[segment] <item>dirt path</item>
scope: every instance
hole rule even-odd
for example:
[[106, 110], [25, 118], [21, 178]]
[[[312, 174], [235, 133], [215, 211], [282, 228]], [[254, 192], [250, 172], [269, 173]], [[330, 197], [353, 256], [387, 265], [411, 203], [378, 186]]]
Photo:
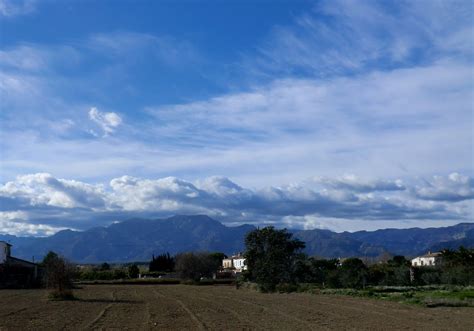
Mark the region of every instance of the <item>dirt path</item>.
[[301, 294], [263, 294], [242, 290], [227, 286], [200, 286], [164, 285], [130, 286], [96, 285], [74, 291], [79, 300], [62, 302], [48, 301], [46, 292], [42, 290], [0, 290], [0, 330], [40, 330], [83, 329], [106, 330], [110, 329], [133, 330], [165, 329], [172, 330], [311, 330], [379, 329], [474, 330], [474, 308], [427, 308], [412, 306], [377, 300], [337, 296]]

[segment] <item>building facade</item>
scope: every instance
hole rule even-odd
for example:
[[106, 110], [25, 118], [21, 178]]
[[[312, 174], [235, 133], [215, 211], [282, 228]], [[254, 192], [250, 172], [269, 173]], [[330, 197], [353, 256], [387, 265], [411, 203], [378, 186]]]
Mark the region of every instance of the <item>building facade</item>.
[[434, 266], [439, 265], [441, 262], [441, 254], [440, 252], [436, 252], [432, 253], [433, 252], [428, 252], [427, 254], [417, 257], [411, 260], [411, 264], [413, 267]]
[[232, 270], [234, 274], [235, 273], [239, 273], [245, 270], [247, 270], [246, 260], [240, 252], [239, 254], [231, 256], [231, 257], [224, 259], [223, 258], [222, 266], [224, 270]]
[[8, 257], [10, 257], [11, 253], [11, 244], [8, 243], [4, 241], [0, 241], [0, 264], [6, 263]]

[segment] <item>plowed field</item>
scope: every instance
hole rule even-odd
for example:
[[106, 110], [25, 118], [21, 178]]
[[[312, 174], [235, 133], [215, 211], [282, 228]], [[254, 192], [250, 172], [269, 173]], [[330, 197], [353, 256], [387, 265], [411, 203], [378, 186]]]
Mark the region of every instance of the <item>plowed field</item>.
[[242, 330], [257, 329], [290, 330], [327, 329], [339, 330], [346, 329], [414, 329], [447, 330], [474, 330], [474, 308], [426, 308], [377, 300], [348, 297], [304, 294], [262, 294], [226, 286], [147, 285], [90, 285], [74, 291], [79, 300], [62, 302], [48, 301], [46, 292], [42, 290], [0, 290], [0, 330], [112, 329], [178, 329], [182, 330], [207, 329], [227, 330], [232, 329]]

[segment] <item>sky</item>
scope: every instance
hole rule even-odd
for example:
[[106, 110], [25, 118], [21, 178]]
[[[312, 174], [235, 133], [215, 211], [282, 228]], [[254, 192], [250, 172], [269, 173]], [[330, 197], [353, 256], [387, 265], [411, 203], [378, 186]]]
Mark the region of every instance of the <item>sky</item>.
[[157, 218], [180, 214], [206, 214], [228, 225], [249, 224], [305, 229], [322, 228], [337, 231], [373, 230], [383, 228], [436, 227], [474, 221], [474, 4], [470, 1], [447, 1], [256, 0], [230, 1], [216, 0], [158, 1], [0, 0], [0, 233], [27, 236], [47, 236], [66, 228], [82, 230], [132, 218]]

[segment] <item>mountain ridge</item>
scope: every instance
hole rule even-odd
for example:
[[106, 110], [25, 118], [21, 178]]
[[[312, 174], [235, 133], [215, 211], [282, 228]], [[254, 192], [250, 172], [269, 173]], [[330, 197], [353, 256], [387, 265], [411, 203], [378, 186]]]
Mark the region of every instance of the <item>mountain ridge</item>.
[[[40, 259], [51, 249], [78, 263], [145, 261], [150, 260], [151, 256], [165, 252], [173, 254], [185, 251], [222, 251], [229, 255], [243, 250], [245, 234], [257, 227], [249, 224], [232, 227], [227, 226], [205, 215], [177, 215], [168, 218], [160, 219], [147, 219], [135, 218], [112, 224], [106, 227], [95, 227], [85, 231], [63, 230], [49, 237], [36, 238], [32, 237], [19, 237], [8, 235], [0, 235], [0, 240], [9, 241], [14, 245], [12, 255], [23, 259]], [[474, 223], [461, 223], [453, 226], [438, 228], [384, 229], [373, 231], [345, 232], [339, 233], [322, 229], [304, 230], [288, 229], [294, 236], [306, 243], [305, 252], [310, 255], [328, 258], [356, 256], [361, 257], [375, 257], [384, 254], [415, 256], [430, 250], [438, 250], [442, 248], [457, 248], [458, 244], [474, 247]]]

